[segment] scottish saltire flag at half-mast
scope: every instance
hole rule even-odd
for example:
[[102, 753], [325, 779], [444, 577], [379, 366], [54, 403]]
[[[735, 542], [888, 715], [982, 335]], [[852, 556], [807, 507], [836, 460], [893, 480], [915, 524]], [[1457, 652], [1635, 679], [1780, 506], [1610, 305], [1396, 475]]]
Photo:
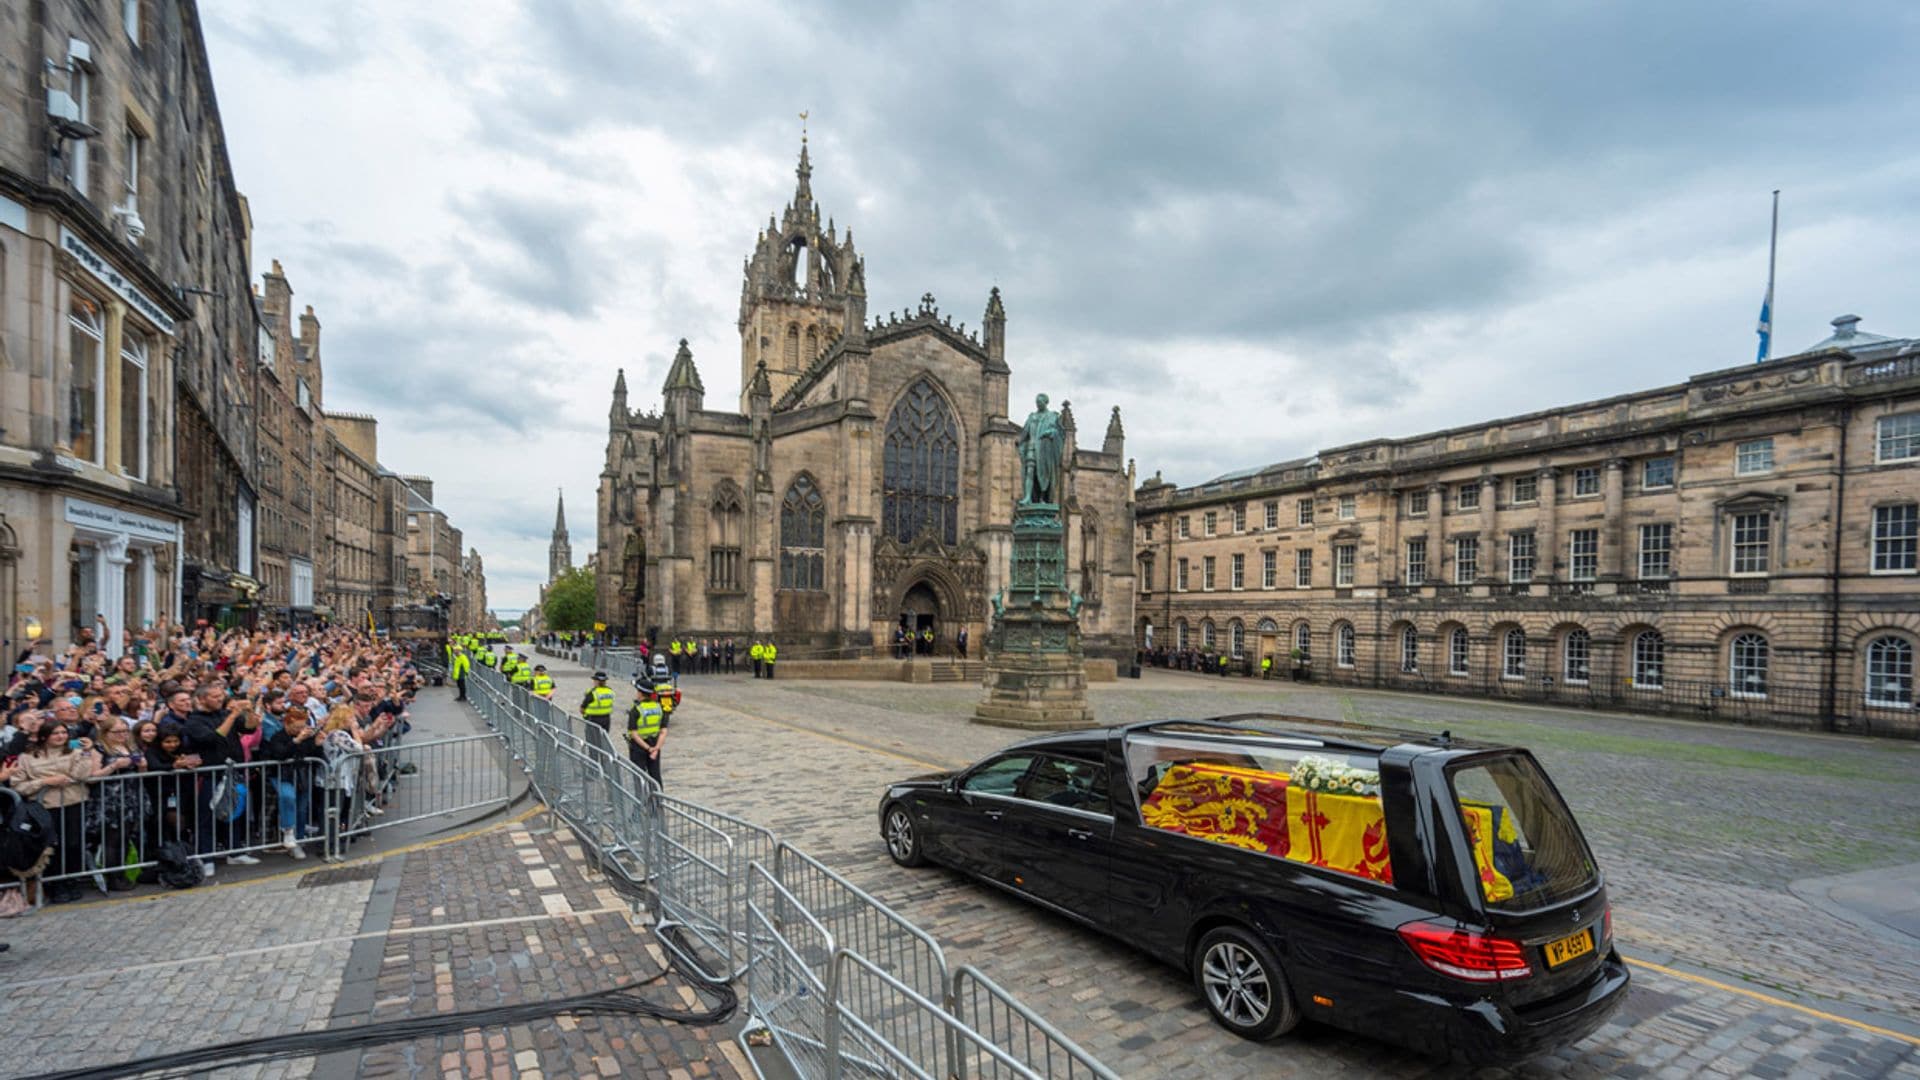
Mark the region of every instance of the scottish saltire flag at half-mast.
[[1763, 301], [1757, 325], [1758, 343], [1756, 363], [1768, 360], [1771, 332], [1772, 286], [1770, 285]]

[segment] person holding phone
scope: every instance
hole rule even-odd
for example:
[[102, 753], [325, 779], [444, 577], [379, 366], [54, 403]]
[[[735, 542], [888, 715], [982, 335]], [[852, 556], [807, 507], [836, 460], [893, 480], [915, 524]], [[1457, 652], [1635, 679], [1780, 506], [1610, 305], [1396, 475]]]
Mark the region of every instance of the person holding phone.
[[[33, 745], [21, 758], [10, 783], [23, 796], [35, 798], [53, 819], [51, 858], [42, 876], [76, 875], [83, 869], [84, 807], [88, 797], [88, 781], [93, 775], [93, 756], [82, 752], [83, 740], [71, 737], [68, 726], [56, 720], [46, 723], [36, 735]], [[47, 898], [55, 904], [80, 899], [80, 886], [77, 880], [59, 880], [48, 884]]]

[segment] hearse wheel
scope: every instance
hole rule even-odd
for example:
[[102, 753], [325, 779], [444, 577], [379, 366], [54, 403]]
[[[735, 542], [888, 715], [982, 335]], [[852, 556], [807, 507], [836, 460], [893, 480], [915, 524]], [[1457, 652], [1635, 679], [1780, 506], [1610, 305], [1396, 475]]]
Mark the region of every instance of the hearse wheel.
[[1203, 936], [1194, 950], [1192, 966], [1195, 980], [1215, 1020], [1234, 1034], [1255, 1041], [1264, 1041], [1286, 1033], [1298, 1024], [1300, 1016], [1285, 978], [1270, 948], [1254, 935], [1236, 926], [1221, 926]]
[[922, 853], [910, 813], [904, 805], [896, 803], [888, 808], [885, 818], [885, 838], [890, 856], [899, 866], [916, 867], [926, 864], [926, 859]]

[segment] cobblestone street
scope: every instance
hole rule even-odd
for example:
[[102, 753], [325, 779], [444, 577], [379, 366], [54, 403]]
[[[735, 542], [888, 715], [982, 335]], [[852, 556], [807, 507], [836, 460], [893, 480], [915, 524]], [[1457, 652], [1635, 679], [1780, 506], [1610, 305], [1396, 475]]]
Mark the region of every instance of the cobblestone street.
[[[1094, 687], [1090, 694], [1101, 722], [1272, 710], [1519, 741], [1536, 750], [1576, 810], [1610, 877], [1621, 949], [1637, 966], [1630, 1002], [1595, 1037], [1510, 1075], [1920, 1076], [1920, 941], [1838, 919], [1799, 900], [1786, 887], [1796, 879], [1920, 861], [1920, 748], [1909, 744], [1705, 725], [1679, 721], [1151, 672], [1143, 680]], [[942, 870], [901, 871], [887, 859], [875, 827], [875, 799], [885, 782], [922, 771], [963, 765], [1017, 738], [1017, 733], [965, 723], [979, 690], [970, 686], [764, 681], [743, 677], [689, 676], [664, 761], [669, 790], [760, 822], [814, 854], [936, 935], [957, 961], [977, 964], [1126, 1076], [1431, 1075], [1444, 1070], [1386, 1047], [1311, 1026], [1271, 1046], [1242, 1043], [1213, 1026], [1185, 978], [1075, 925]], [[570, 664], [546, 659], [560, 675], [560, 699], [571, 708], [587, 684]]]

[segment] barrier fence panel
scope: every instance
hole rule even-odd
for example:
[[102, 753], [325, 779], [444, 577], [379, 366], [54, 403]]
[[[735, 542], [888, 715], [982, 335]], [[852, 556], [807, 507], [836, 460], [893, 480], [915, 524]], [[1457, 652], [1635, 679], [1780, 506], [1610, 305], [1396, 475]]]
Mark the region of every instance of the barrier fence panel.
[[501, 735], [485, 734], [398, 744], [366, 750], [352, 759], [342, 759], [330, 768], [327, 811], [340, 823], [342, 835], [351, 837], [433, 817], [505, 807], [511, 800], [507, 750]]
[[[979, 1042], [996, 1047], [1040, 1075], [1063, 1080], [1119, 1080], [1118, 1076], [973, 966], [964, 964], [954, 972], [949, 1003], [954, 1016], [965, 1029], [977, 1033]], [[953, 1074], [958, 1080], [1028, 1075], [1004, 1069], [1000, 1055], [967, 1054], [967, 1046], [957, 1043]]]
[[[923, 996], [858, 954], [843, 948], [836, 951], [829, 966], [828, 989], [827, 1061], [832, 1079], [851, 1075], [908, 1076], [924, 1080], [964, 1080], [960, 1062], [992, 1062], [999, 1076], [1028, 1080], [1045, 1080], [1046, 1076], [968, 1027], [943, 1007], [943, 1003]], [[886, 1030], [933, 1031], [945, 1050], [930, 1062], [885, 1037]], [[875, 1067], [864, 1066], [858, 1057], [847, 1052], [850, 1045], [879, 1056]]]
[[793, 895], [812, 917], [830, 930], [837, 945], [861, 954], [927, 998], [943, 1000], [949, 983], [949, 970], [942, 948], [931, 936], [888, 907], [802, 851], [783, 843], [775, 854], [775, 874], [780, 885]]
[[[728, 912], [734, 863], [733, 840], [724, 832], [705, 823], [670, 800], [661, 797], [653, 872], [656, 929], [663, 944], [709, 980], [724, 982], [733, 979], [734, 942]], [[683, 931], [694, 940], [683, 945], [675, 931]]]
[[749, 865], [747, 1008], [751, 1015], [765, 1025], [775, 1044], [802, 1080], [822, 1080], [831, 1073], [826, 1057], [827, 1001], [825, 971], [834, 951], [832, 934], [757, 861]]

